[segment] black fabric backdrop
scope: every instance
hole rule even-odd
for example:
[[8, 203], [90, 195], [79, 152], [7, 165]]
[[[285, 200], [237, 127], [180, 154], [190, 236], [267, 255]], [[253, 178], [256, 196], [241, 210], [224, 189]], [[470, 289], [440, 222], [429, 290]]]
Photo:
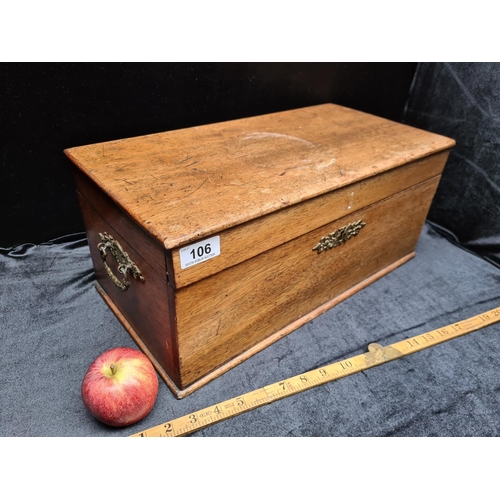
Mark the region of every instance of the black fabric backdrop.
[[405, 123], [454, 138], [457, 143], [452, 151], [428, 217], [443, 234], [468, 250], [477, 253], [500, 267], [500, 63], [421, 63], [418, 67], [410, 95], [405, 116]]
[[[499, 108], [497, 94], [500, 66], [496, 64], [419, 64], [406, 113], [406, 122], [456, 138], [457, 142], [430, 213], [431, 221], [450, 241], [426, 225], [417, 247], [417, 257], [367, 288], [183, 400], [177, 402], [162, 382], [156, 406], [143, 421], [129, 428], [112, 429], [100, 424], [85, 411], [79, 394], [81, 381], [90, 362], [105, 349], [134, 343], [98, 295], [86, 240], [81, 233], [41, 245], [23, 244], [0, 253], [0, 314], [2, 320], [0, 378], [0, 436], [123, 436], [282, 379], [365, 351], [371, 341], [386, 345], [471, 316], [499, 306], [500, 270], [491, 263], [498, 263], [499, 222], [497, 120]], [[500, 436], [500, 359], [497, 339], [500, 329], [498, 324], [439, 346], [283, 400], [198, 432], [198, 436]]]

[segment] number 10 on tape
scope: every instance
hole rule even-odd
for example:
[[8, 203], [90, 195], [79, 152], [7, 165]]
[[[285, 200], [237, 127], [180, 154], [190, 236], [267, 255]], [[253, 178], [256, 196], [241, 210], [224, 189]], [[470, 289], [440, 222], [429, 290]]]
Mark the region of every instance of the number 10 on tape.
[[182, 248], [180, 250], [180, 257], [181, 269], [185, 269], [220, 255], [220, 236], [215, 236]]

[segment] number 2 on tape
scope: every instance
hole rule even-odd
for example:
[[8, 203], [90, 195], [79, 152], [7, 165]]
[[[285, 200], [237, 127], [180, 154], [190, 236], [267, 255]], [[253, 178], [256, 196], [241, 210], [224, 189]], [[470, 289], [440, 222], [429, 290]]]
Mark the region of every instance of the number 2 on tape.
[[182, 248], [180, 250], [180, 259], [181, 269], [185, 269], [220, 255], [220, 236], [215, 236]]

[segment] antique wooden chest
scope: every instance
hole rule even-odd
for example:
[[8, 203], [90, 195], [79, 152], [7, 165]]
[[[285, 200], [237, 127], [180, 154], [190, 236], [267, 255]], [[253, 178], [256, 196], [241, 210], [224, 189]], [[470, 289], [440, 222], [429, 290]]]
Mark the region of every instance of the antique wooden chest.
[[162, 378], [178, 398], [185, 396], [413, 257], [416, 244], [454, 140], [333, 104], [326, 104], [261, 116], [67, 149], [65, 153], [74, 163], [77, 190], [97, 278], [97, 289], [140, 348], [148, 355]]

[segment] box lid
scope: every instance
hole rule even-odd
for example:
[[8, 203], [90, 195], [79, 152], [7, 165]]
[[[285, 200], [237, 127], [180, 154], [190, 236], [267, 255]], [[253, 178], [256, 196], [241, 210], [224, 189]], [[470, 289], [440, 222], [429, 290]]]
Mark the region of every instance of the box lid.
[[453, 146], [452, 139], [333, 104], [325, 104], [295, 110], [78, 147], [64, 150], [68, 157], [125, 211], [168, 249], [174, 249], [268, 214], [378, 174]]

